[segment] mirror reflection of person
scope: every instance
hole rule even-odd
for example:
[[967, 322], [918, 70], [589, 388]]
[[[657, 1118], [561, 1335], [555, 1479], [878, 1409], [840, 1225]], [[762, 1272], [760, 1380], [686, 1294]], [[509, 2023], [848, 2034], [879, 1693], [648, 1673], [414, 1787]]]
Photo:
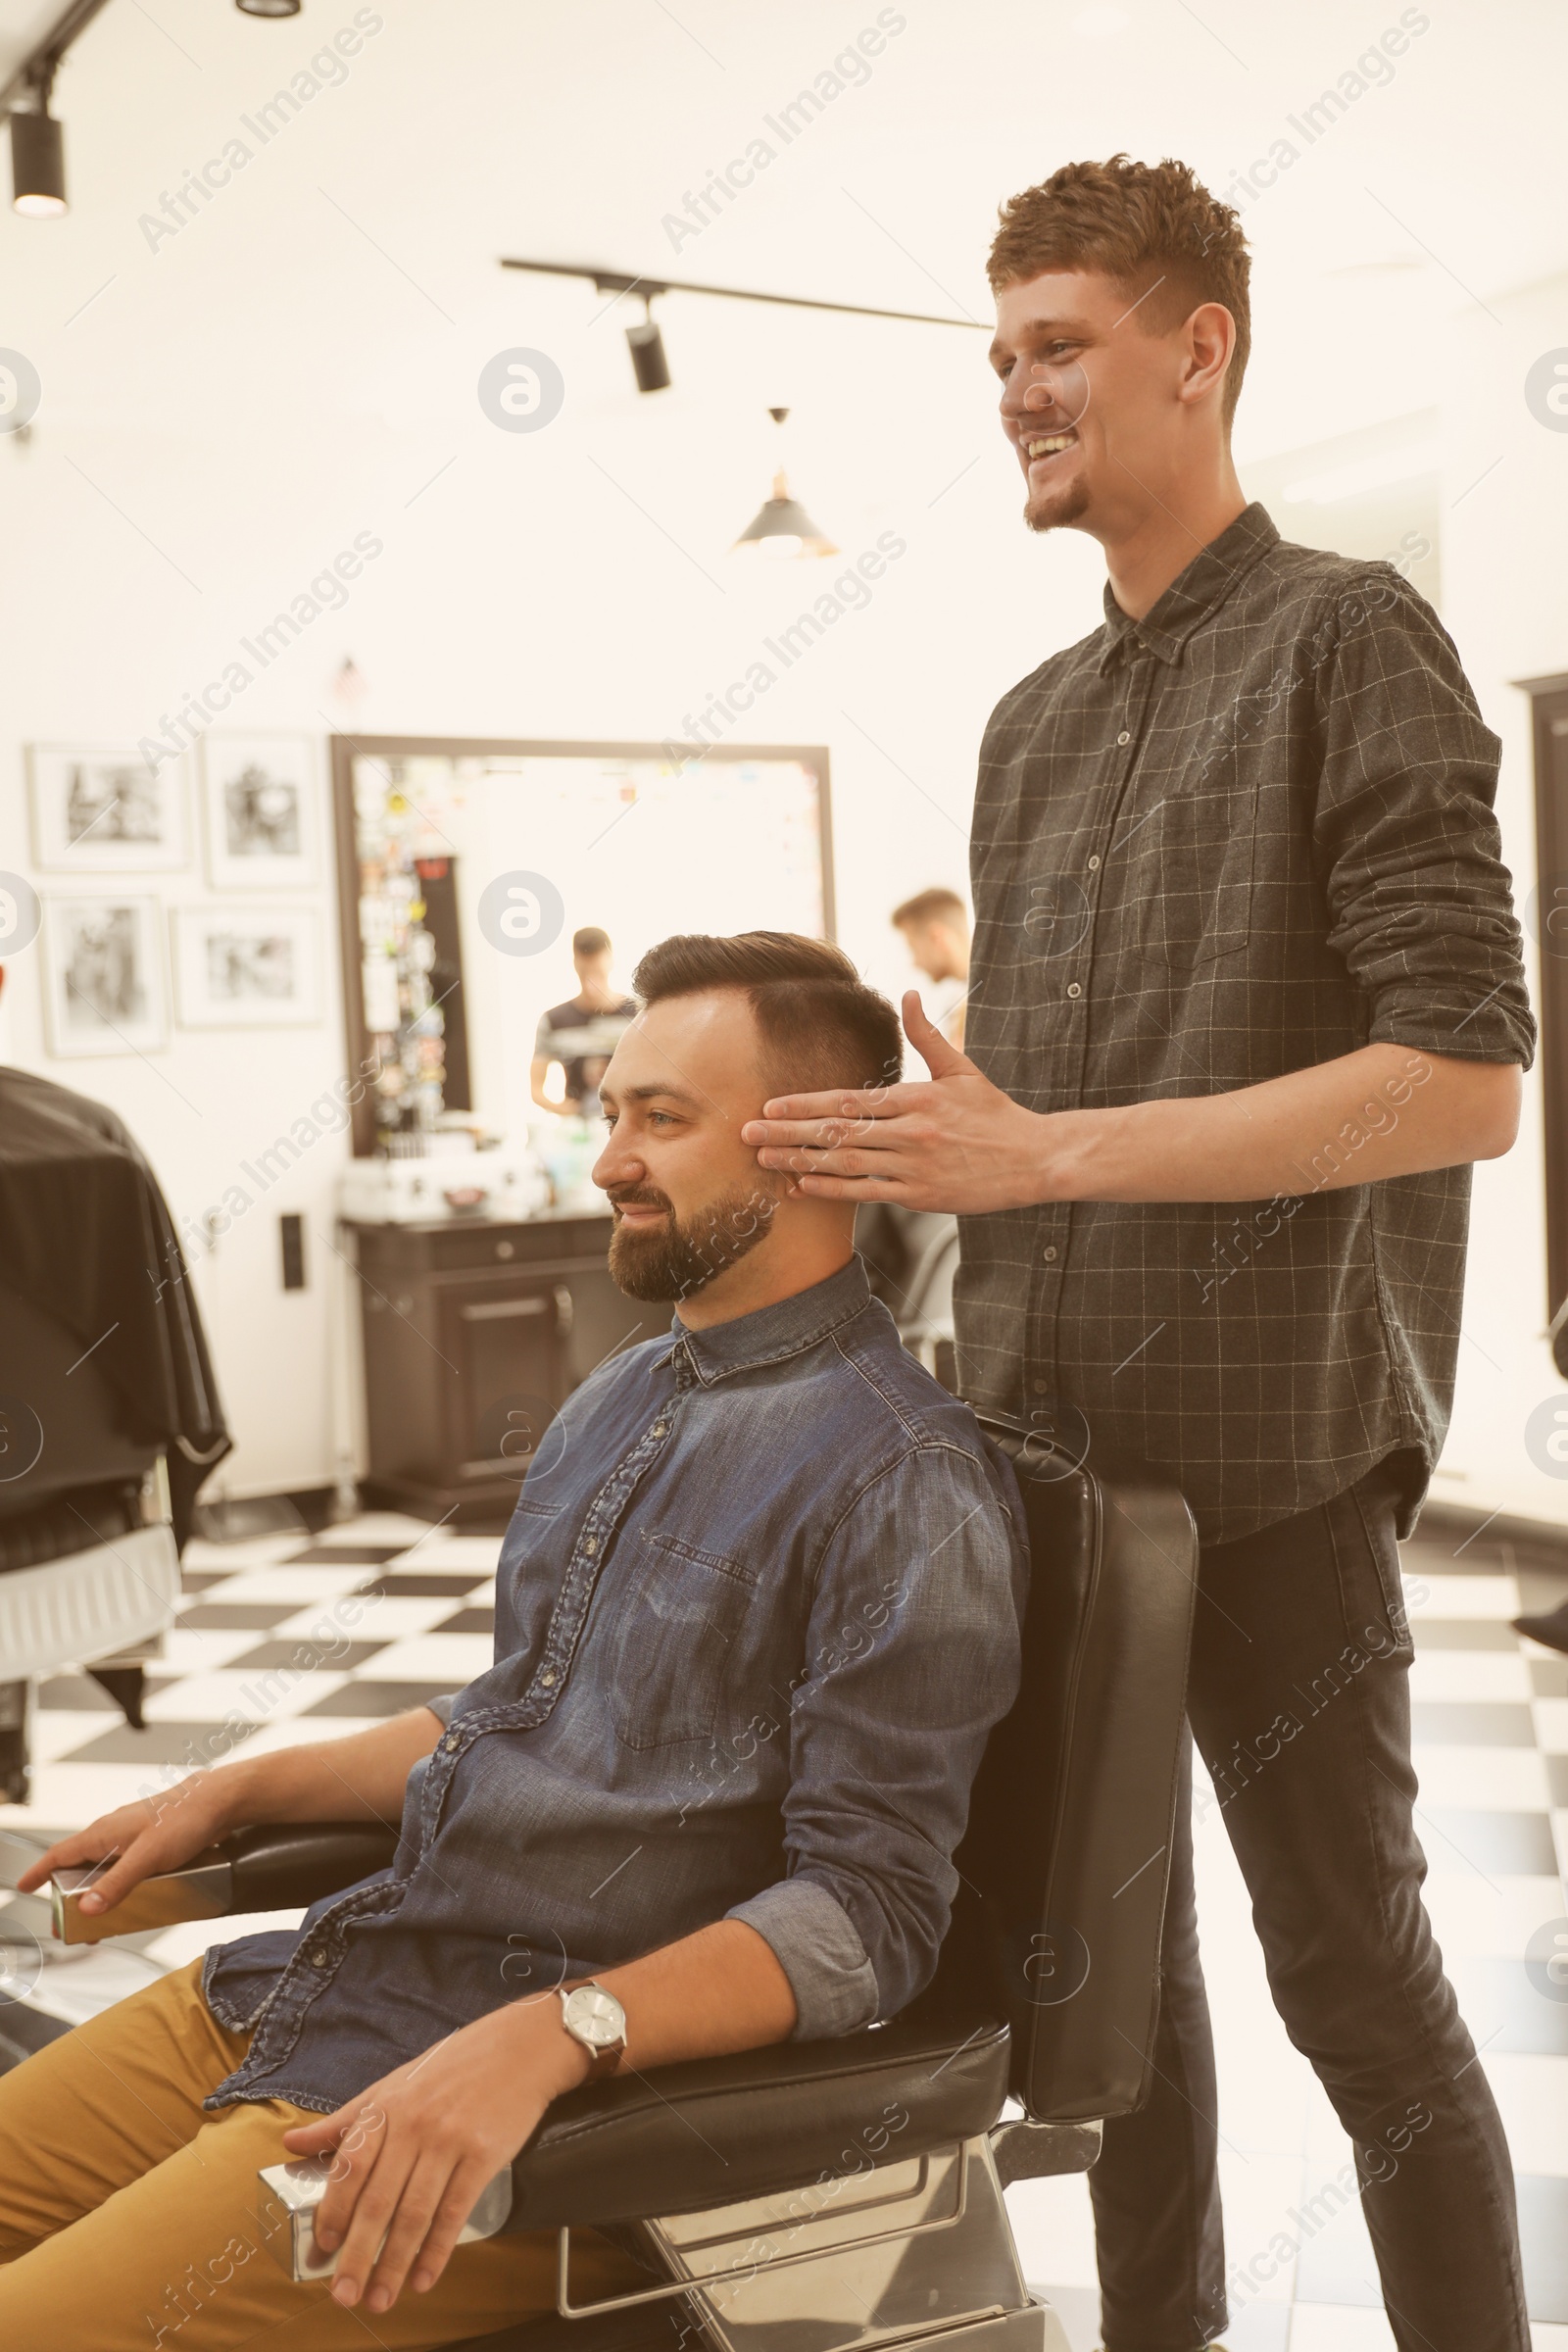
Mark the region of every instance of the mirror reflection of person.
[[[873, 1291], [894, 1315], [906, 1346], [929, 1362], [931, 1343], [952, 1338], [950, 1247], [956, 1230], [955, 1218], [944, 1212], [910, 1208], [895, 1201], [867, 1201], [857, 1211], [856, 1242]], [[938, 885], [917, 894], [895, 907], [890, 921], [903, 937], [911, 962], [929, 984], [921, 994], [934, 1025], [952, 1046], [962, 1052], [970, 953], [969, 917], [964, 900], [952, 888]]]
[[919, 893], [897, 907], [890, 920], [903, 936], [912, 963], [933, 986], [923, 995], [929, 1016], [953, 1046], [963, 1049], [964, 1004], [968, 987], [970, 944], [967, 910], [963, 899], [952, 888], [935, 887]]
[[[540, 1021], [530, 1072], [530, 1091], [533, 1103], [558, 1115], [591, 1117], [599, 1116], [599, 1090], [611, 1054], [589, 1054], [557, 1051], [552, 1033], [580, 1031], [590, 1023], [612, 1019], [625, 1023], [635, 1014], [635, 1004], [612, 985], [612, 947], [607, 932], [593, 925], [575, 931], [572, 942], [572, 958], [579, 986], [576, 997], [547, 1010]], [[564, 1097], [554, 1100], [544, 1091], [553, 1064], [560, 1062], [564, 1074]]]

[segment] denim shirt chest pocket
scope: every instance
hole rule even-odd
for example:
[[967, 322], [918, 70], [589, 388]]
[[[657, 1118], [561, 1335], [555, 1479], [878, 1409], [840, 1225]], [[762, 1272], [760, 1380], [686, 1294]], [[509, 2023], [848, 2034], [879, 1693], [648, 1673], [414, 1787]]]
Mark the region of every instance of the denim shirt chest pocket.
[[670, 1533], [649, 1532], [639, 1536], [624, 1583], [602, 1596], [615, 1608], [606, 1653], [611, 1718], [617, 1740], [627, 1747], [641, 1750], [711, 1739], [728, 1681], [732, 1655], [754, 1598], [758, 1575], [737, 1560], [700, 1547]]

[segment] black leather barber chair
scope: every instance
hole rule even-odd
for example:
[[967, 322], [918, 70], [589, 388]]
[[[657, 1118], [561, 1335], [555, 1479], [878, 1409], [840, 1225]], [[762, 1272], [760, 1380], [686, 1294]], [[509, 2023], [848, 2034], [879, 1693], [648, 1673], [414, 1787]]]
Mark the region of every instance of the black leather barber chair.
[[123, 1401], [79, 1336], [29, 1298], [0, 1285], [0, 1797], [24, 1803], [27, 1792], [27, 1702], [32, 1682], [70, 1665], [87, 1667], [139, 1726], [142, 1666], [173, 1620], [180, 1592], [179, 1556], [172, 1528], [162, 1445], [128, 1434]]
[[0, 1066], [0, 1792], [13, 1801], [26, 1800], [26, 1705], [32, 1680], [70, 1664], [90, 1670], [138, 1726], [143, 1663], [172, 1620], [180, 1588], [179, 1559], [200, 1483], [229, 1448], [198, 1311], [167, 1204], [151, 1168], [118, 1114], [34, 1073]]
[[[1087, 2169], [1098, 2155], [1102, 2121], [1138, 2108], [1151, 2083], [1161, 1925], [1178, 1780], [1198, 1543], [1181, 1495], [1149, 1478], [1099, 1476], [1059, 1452], [998, 1431], [1017, 1466], [1029, 1518], [1033, 1571], [1020, 1699], [990, 1740], [957, 1862], [962, 1885], [935, 1984], [909, 2014], [843, 2039], [783, 2045], [586, 2086], [557, 2103], [512, 2167], [510, 2227], [560, 2232], [559, 2314], [481, 2339], [490, 2352], [638, 2352], [702, 2336], [718, 2352], [821, 2352], [932, 2342], [991, 2352], [1067, 2352], [1060, 2321], [1032, 2296], [1020, 2270], [1001, 2191], [1017, 2179]], [[180, 1876], [207, 1882], [197, 1911], [248, 1911], [315, 1900], [391, 1858], [393, 1836], [362, 1828], [283, 1828], [249, 1831]], [[591, 2226], [615, 2234], [648, 2268], [646, 2288], [587, 2307], [574, 2299], [570, 2232]]]

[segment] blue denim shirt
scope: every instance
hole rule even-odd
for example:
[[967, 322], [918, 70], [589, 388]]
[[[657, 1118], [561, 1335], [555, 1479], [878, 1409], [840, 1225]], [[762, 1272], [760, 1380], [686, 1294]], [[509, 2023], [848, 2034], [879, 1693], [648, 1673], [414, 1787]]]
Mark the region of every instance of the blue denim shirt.
[[409, 1775], [398, 1856], [390, 1869], [311, 1908], [300, 1931], [252, 1935], [209, 1953], [203, 1986], [216, 2017], [253, 2034], [247, 2058], [205, 2104], [275, 2098], [329, 2112], [450, 2032], [515, 1997], [632, 1958], [724, 1916], [746, 1920], [768, 1941], [793, 1985], [800, 2038], [840, 2034], [901, 2010], [930, 1980], [957, 1881], [951, 1863], [988, 1730], [1015, 1696], [1026, 1566], [1013, 1474], [969, 1414], [907, 1354], [856, 1259], [820, 1285], [705, 1332], [674, 1327], [600, 1367], [569, 1398], [532, 1464], [500, 1554], [494, 1665], [452, 1700], [448, 1729]]

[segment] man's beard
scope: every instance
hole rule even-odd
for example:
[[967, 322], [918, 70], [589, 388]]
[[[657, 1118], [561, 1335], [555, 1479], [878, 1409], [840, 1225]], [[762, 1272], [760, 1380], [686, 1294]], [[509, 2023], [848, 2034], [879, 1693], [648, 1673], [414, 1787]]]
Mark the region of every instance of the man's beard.
[[1088, 510], [1090, 499], [1088, 485], [1080, 476], [1060, 492], [1036, 498], [1027, 497], [1022, 518], [1030, 530], [1039, 533], [1069, 526], [1078, 521]]
[[667, 1213], [664, 1225], [642, 1233], [618, 1222], [611, 1240], [608, 1261], [610, 1274], [624, 1295], [645, 1301], [678, 1301], [695, 1294], [764, 1240], [770, 1231], [777, 1198], [756, 1186], [735, 1187], [716, 1197], [685, 1222], [676, 1217], [666, 1197], [651, 1186], [625, 1187], [612, 1197], [612, 1204], [623, 1202], [662, 1207]]

